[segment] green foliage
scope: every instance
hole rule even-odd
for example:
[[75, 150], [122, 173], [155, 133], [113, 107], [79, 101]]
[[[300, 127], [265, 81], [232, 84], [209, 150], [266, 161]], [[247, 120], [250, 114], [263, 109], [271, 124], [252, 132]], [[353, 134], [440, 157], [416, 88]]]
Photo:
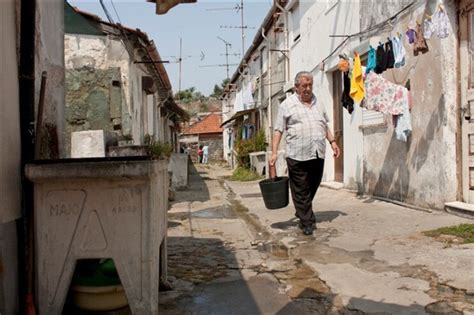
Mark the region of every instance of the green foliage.
[[233, 173], [230, 179], [234, 181], [252, 181], [264, 178], [254, 171], [247, 168], [239, 167], [233, 172]]
[[148, 145], [148, 152], [149, 156], [153, 159], [160, 159], [169, 158], [173, 152], [173, 147], [172, 145], [168, 143], [164, 143], [157, 141], [154, 140], [151, 136], [147, 134], [144, 138], [144, 142], [147, 147]]
[[451, 235], [456, 236], [463, 239], [463, 243], [474, 243], [474, 224], [461, 224], [457, 226], [444, 227], [434, 230], [424, 232], [425, 235], [433, 237], [437, 237], [443, 235]]
[[226, 86], [230, 81], [230, 79], [227, 79], [227, 78], [223, 80], [220, 85], [216, 84], [214, 85], [214, 89], [212, 94], [209, 96], [212, 97], [219, 98], [223, 93]]
[[[264, 131], [261, 128], [252, 138], [245, 140], [241, 139], [241, 137], [238, 137], [235, 143], [235, 149], [237, 153], [237, 162], [238, 166], [249, 169], [250, 167], [250, 158], [249, 153], [262, 151], [266, 151], [267, 144]], [[241, 130], [239, 130], [239, 135], [241, 135]]]
[[185, 90], [181, 91], [180, 91], [175, 94], [175, 99], [182, 103], [187, 103], [185, 104], [195, 101], [203, 101], [205, 98], [201, 92], [197, 91], [195, 87], [191, 87]]

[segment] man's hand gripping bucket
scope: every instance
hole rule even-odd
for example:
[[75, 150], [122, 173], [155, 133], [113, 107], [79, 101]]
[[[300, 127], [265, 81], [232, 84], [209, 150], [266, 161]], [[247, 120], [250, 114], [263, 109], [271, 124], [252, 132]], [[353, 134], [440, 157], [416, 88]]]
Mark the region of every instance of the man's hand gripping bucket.
[[262, 195], [266, 208], [270, 210], [278, 209], [283, 208], [287, 206], [289, 202], [289, 197], [288, 176], [280, 177], [276, 176], [276, 169], [275, 165], [270, 165], [270, 162], [268, 166], [270, 178], [260, 181], [259, 184]]

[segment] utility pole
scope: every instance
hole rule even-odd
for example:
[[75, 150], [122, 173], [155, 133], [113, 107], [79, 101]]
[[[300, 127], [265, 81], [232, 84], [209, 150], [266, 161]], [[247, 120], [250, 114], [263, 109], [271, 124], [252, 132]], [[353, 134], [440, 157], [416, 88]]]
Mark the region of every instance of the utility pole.
[[179, 57], [178, 61], [179, 65], [179, 78], [178, 93], [181, 92], [181, 83], [182, 65], [182, 39], [180, 36], [180, 42]]
[[229, 73], [229, 63], [228, 58], [229, 54], [228, 52], [228, 48], [231, 48], [232, 46], [230, 42], [228, 42], [222, 38], [218, 36], [217, 37], [218, 39], [222, 41], [225, 45], [226, 53], [225, 52], [226, 60], [226, 67], [227, 79], [229, 79], [230, 78]]
[[241, 28], [242, 36], [242, 59], [245, 55], [245, 39], [244, 22], [244, 7], [243, 0], [241, 0], [240, 6], [241, 16]]
[[238, 14], [239, 10], [240, 11], [241, 25], [239, 26], [233, 26], [221, 25], [220, 28], [237, 28], [241, 29], [242, 50], [242, 56], [244, 56], [245, 52], [245, 29], [253, 29], [256, 27], [250, 27], [244, 24], [244, 4], [243, 0], [240, 0], [240, 4], [235, 4], [237, 5], [233, 8], [220, 8], [208, 9], [208, 11], [221, 10], [236, 10]]

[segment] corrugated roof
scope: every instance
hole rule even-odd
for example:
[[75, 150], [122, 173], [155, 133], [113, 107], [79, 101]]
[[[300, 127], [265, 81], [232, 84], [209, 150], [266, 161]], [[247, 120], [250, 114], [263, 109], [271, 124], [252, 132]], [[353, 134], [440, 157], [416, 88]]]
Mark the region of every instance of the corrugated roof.
[[222, 120], [222, 114], [210, 114], [204, 118], [200, 121], [190, 126], [181, 133], [185, 135], [200, 134], [222, 133], [223, 129], [220, 127]]

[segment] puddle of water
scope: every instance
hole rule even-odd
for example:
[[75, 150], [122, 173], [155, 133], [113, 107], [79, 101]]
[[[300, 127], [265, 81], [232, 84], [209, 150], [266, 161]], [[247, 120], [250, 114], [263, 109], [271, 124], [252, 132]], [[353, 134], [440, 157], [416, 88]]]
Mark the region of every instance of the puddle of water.
[[257, 247], [260, 252], [264, 252], [269, 254], [277, 258], [284, 259], [289, 259], [289, 251], [287, 247], [283, 244], [275, 242], [271, 242], [267, 243], [264, 243], [260, 246]]

